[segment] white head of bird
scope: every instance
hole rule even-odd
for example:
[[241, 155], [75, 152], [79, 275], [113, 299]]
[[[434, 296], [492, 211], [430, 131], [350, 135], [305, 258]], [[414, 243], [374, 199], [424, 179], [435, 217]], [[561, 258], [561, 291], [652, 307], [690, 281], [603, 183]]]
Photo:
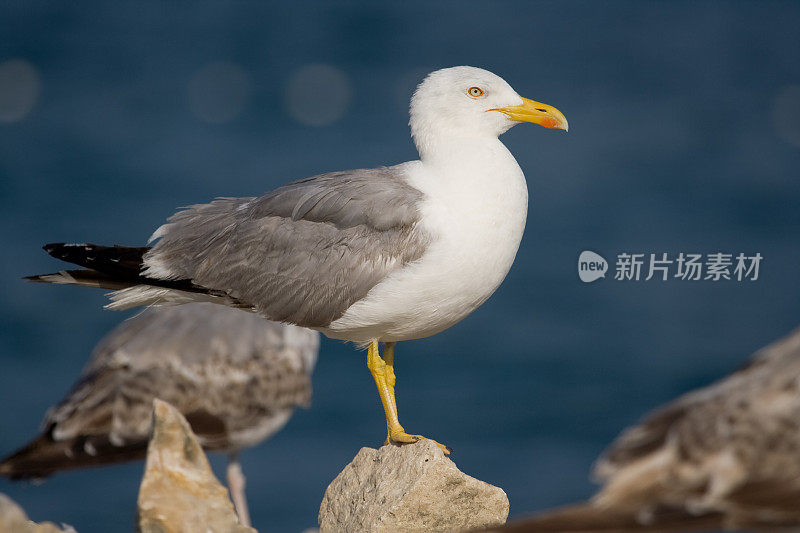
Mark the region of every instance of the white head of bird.
[[455, 140], [486, 137], [495, 138], [520, 122], [532, 122], [548, 128], [568, 129], [568, 122], [562, 113], [554, 107], [522, 97], [502, 78], [486, 70], [468, 66], [457, 66], [436, 71], [429, 74], [417, 88], [411, 100], [409, 125], [417, 149], [422, 157], [436, 144]]

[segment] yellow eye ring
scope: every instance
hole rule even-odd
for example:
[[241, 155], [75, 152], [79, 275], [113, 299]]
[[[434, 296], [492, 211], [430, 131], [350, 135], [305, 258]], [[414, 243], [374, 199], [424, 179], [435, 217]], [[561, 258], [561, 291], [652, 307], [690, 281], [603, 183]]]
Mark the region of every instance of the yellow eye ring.
[[470, 87], [467, 91], [467, 93], [471, 96], [476, 98], [484, 95], [484, 91], [481, 88], [477, 87]]

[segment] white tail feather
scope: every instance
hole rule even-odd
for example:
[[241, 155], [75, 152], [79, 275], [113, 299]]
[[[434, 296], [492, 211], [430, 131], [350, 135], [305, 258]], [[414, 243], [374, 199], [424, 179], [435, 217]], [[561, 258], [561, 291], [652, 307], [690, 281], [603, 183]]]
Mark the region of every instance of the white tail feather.
[[81, 284], [75, 280], [75, 278], [65, 271], [61, 271], [54, 274], [43, 275], [39, 276], [40, 280], [45, 282], [57, 284]]
[[175, 305], [193, 302], [220, 302], [217, 297], [206, 294], [182, 291], [173, 289], [140, 285], [135, 286], [115, 291], [108, 295], [112, 301], [104, 307], [111, 310], [124, 310], [138, 306], [161, 305]]
[[67, 271], [60, 271], [60, 272], [52, 274], [38, 276], [38, 281], [56, 284], [68, 284], [104, 288], [104, 286], [101, 282], [92, 280], [84, 279], [79, 280], [74, 277]]

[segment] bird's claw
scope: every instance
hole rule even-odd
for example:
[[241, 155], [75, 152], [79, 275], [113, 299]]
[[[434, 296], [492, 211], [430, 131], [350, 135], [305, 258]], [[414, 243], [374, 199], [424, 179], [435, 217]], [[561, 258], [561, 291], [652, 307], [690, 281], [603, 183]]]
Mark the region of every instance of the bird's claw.
[[421, 435], [414, 435], [403, 432], [396, 432], [388, 435], [383, 445], [387, 445], [391, 443], [396, 445], [411, 444], [415, 443], [423, 439], [430, 440], [440, 448], [445, 455], [449, 455], [452, 451], [450, 447], [442, 444], [432, 439], [430, 439]]

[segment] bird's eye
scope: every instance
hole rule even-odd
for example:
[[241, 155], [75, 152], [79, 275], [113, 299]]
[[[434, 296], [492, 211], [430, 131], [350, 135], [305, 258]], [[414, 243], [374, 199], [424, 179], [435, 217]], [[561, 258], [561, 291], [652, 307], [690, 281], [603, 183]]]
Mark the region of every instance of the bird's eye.
[[484, 95], [484, 91], [481, 88], [477, 87], [470, 87], [467, 92], [471, 96], [476, 98]]

